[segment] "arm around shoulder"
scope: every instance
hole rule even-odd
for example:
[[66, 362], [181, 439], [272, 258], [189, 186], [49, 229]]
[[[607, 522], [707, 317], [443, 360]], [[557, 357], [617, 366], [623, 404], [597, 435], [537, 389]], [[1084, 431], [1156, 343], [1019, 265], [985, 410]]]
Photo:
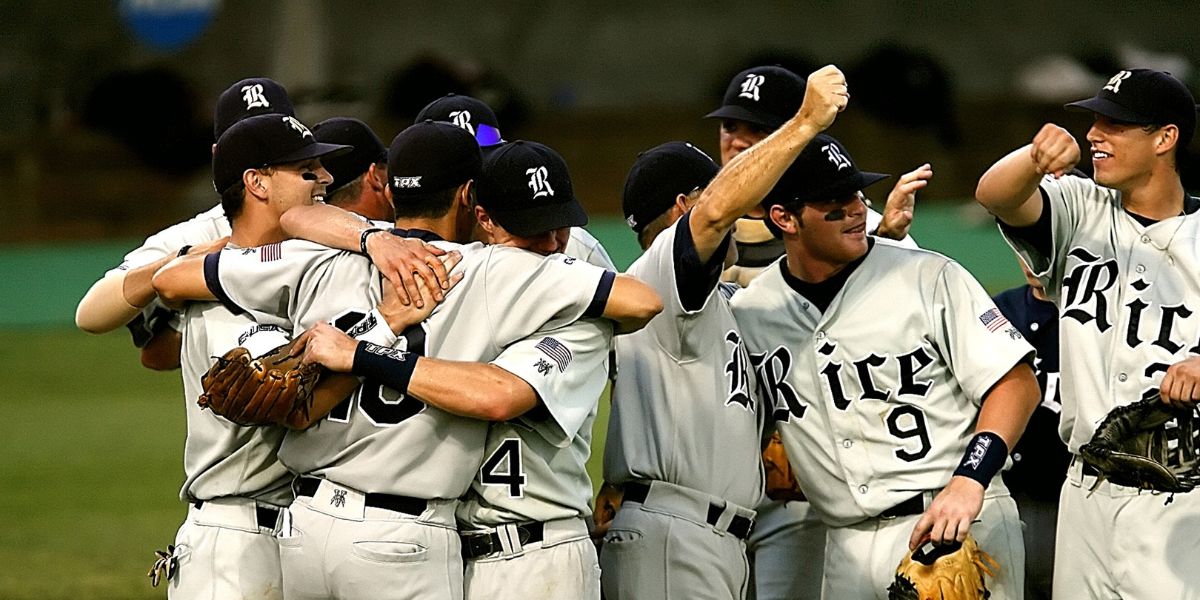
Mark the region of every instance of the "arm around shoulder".
[[206, 255], [189, 255], [175, 259], [159, 270], [153, 277], [153, 286], [164, 304], [177, 307], [188, 301], [216, 300], [216, 296], [209, 290], [206, 284], [204, 271]]
[[603, 316], [617, 323], [617, 334], [631, 333], [642, 328], [655, 316], [663, 310], [662, 299], [652, 287], [632, 276], [625, 274], [618, 274], [614, 279], [611, 291], [604, 307]]

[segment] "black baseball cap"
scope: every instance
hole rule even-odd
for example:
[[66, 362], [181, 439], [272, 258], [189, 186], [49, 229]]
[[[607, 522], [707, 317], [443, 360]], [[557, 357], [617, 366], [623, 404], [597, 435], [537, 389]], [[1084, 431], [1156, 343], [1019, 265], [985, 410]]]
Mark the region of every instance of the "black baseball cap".
[[321, 162], [333, 178], [333, 183], [327, 186], [327, 193], [331, 193], [356, 179], [368, 171], [371, 164], [387, 162], [387, 150], [378, 137], [367, 124], [357, 119], [345, 117], [334, 117], [318, 123], [312, 127], [312, 132], [318, 142], [352, 146], [353, 150], [344, 154], [328, 157]]
[[394, 196], [423, 195], [456, 187], [480, 176], [482, 158], [479, 147], [472, 136], [464, 130], [446, 123], [427, 120], [415, 124], [402, 131], [393, 139], [387, 154], [389, 185]]
[[318, 142], [308, 128], [292, 116], [276, 114], [265, 114], [248, 117], [235, 123], [218, 139], [213, 156], [213, 177], [216, 190], [222, 193], [241, 181], [245, 170], [343, 154], [353, 150], [350, 146]]
[[493, 110], [485, 103], [473, 97], [451, 93], [428, 104], [417, 114], [416, 121], [430, 120], [448, 122], [469, 132], [481, 147], [489, 147], [504, 143], [500, 132], [498, 120]]
[[794, 208], [803, 203], [847, 199], [855, 193], [890, 176], [885, 174], [860, 171], [843, 145], [834, 138], [825, 134], [819, 134], [811, 140], [785, 172], [772, 190], [767, 194], [762, 203], [765, 209], [777, 204], [789, 208]]
[[487, 156], [478, 186], [477, 201], [505, 230], [517, 236], [532, 237], [555, 229], [587, 225], [588, 220], [586, 213], [576, 198], [566, 164], [559, 154], [547, 146], [534, 142], [520, 140], [507, 143]]
[[655, 147], [639, 154], [627, 177], [622, 198], [622, 208], [628, 225], [636, 232], [640, 233], [648, 223], [666, 212], [675, 202], [678, 194], [687, 194], [697, 188], [703, 188], [713, 179], [719, 170], [719, 166], [704, 152], [688, 142], [673, 141]]
[[1187, 146], [1195, 132], [1197, 107], [1193, 96], [1186, 86], [1168, 72], [1145, 69], [1131, 69], [1118, 72], [1091, 98], [1067, 104], [1065, 109], [1088, 111], [1120, 121], [1143, 125], [1158, 125], [1175, 124], [1180, 130], [1179, 149]]
[[778, 66], [761, 66], [745, 70], [736, 75], [730, 83], [725, 93], [722, 107], [706, 115], [706, 118], [737, 119], [761, 126], [773, 131], [793, 116], [803, 103], [807, 80], [789, 70]]
[[285, 88], [280, 83], [268, 78], [247, 78], [236, 82], [219, 95], [214, 110], [214, 139], [219, 139], [226, 130], [235, 123], [247, 117], [263, 114], [276, 114], [295, 116], [294, 108]]

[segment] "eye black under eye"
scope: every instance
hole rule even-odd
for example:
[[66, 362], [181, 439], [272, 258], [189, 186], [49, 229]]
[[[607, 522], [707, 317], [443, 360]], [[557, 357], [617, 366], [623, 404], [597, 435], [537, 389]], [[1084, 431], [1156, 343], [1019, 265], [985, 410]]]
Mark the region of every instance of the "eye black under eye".
[[302, 179], [309, 181], [316, 181], [319, 179], [317, 173], [310, 171], [306, 171], [301, 174]]

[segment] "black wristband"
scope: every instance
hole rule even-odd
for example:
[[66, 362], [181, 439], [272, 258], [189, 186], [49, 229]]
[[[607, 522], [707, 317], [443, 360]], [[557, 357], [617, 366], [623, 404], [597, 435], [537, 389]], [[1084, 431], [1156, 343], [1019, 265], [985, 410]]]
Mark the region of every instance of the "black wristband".
[[1003, 467], [1008, 455], [1007, 445], [999, 435], [989, 431], [985, 431], [976, 434], [969, 443], [961, 463], [954, 473], [955, 476], [961, 475], [977, 481], [986, 489], [992, 479]]
[[176, 256], [181, 257], [185, 255], [189, 252], [192, 247], [191, 245], [184, 245], [178, 251]]
[[368, 254], [367, 247], [367, 237], [373, 233], [386, 231], [384, 229], [375, 227], [370, 227], [363, 230], [360, 235], [360, 249], [362, 254]]
[[352, 367], [352, 374], [366, 377], [402, 393], [406, 393], [419, 356], [411, 353], [367, 342], [359, 341], [355, 351]]

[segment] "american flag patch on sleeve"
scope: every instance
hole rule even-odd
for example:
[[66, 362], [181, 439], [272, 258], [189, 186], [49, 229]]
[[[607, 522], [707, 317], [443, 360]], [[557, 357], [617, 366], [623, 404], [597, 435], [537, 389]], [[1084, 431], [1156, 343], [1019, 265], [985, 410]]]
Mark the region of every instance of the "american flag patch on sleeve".
[[569, 349], [556, 339], [549, 337], [545, 337], [534, 346], [540, 351], [546, 355], [555, 362], [560, 372], [565, 372], [565, 370], [572, 360], [572, 355]]
[[281, 258], [281, 243], [275, 243], [262, 246], [260, 249], [260, 262], [268, 262], [278, 260]]
[[994, 332], [1010, 323], [1001, 313], [998, 308], [993, 307], [979, 316], [979, 320], [990, 332]]

